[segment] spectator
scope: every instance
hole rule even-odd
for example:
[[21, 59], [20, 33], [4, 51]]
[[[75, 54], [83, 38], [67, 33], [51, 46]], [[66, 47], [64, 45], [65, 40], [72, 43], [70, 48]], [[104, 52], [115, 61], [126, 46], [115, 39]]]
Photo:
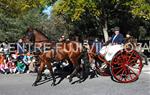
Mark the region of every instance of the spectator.
[[[28, 53], [24, 55], [23, 60], [23, 61], [25, 64], [27, 68], [26, 69], [30, 69], [28, 67], [30, 66], [32, 57], [29, 52]], [[28, 70], [27, 74], [28, 73], [31, 71]]]
[[33, 56], [29, 65], [29, 68], [28, 73], [36, 72], [35, 71], [35, 66], [36, 60]]
[[22, 61], [23, 60], [18, 60], [17, 63], [17, 72], [18, 70], [17, 74], [20, 74], [25, 72], [26, 66]]
[[8, 62], [7, 62], [9, 70], [11, 74], [16, 73], [17, 67], [16, 69], [16, 64], [13, 62], [11, 56], [8, 60]]
[[4, 54], [6, 61], [9, 55], [9, 48], [6, 42], [4, 42], [2, 43], [3, 51]]
[[24, 52], [24, 47], [22, 39], [19, 39], [18, 43], [17, 44], [17, 51], [19, 55], [22, 55]]
[[6, 58], [4, 60], [4, 66], [5, 74], [9, 74], [10, 72]]
[[2, 55], [0, 55], [0, 73], [4, 74], [5, 73], [4, 66], [4, 56]]

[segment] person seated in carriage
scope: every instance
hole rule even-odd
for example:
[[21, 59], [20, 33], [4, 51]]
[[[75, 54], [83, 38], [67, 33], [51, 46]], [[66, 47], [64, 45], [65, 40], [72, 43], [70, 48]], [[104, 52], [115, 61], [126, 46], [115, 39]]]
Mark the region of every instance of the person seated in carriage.
[[123, 49], [124, 38], [122, 34], [120, 32], [120, 28], [118, 27], [113, 28], [112, 30], [114, 33], [111, 38], [110, 40], [105, 43], [100, 51], [100, 56], [101, 54], [104, 58], [105, 57], [106, 60], [109, 61], [110, 61], [115, 54], [120, 50]]
[[109, 41], [108, 41], [103, 45], [113, 44], [111, 45], [122, 44], [124, 43], [124, 38], [122, 34], [120, 32], [120, 28], [118, 27], [113, 28], [112, 30], [114, 33]]
[[145, 63], [143, 64], [148, 65], [148, 63], [147, 56], [142, 52], [144, 52], [141, 47], [137, 42], [137, 38], [136, 40], [132, 35], [132, 33], [128, 31], [128, 34], [127, 32], [126, 37], [124, 43], [126, 47], [127, 47], [131, 46], [129, 47], [137, 51], [142, 58], [144, 58], [145, 62]]
[[[132, 35], [130, 31], [128, 31], [126, 35], [125, 42], [124, 40], [124, 45], [127, 47], [129, 47], [133, 49], [136, 49], [137, 45], [137, 39], [135, 39]], [[131, 45], [133, 46], [130, 46]]]

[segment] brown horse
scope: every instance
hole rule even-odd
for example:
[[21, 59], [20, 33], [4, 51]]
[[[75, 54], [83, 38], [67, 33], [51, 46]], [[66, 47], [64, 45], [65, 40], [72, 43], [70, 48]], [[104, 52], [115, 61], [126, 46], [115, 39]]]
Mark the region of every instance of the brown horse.
[[41, 51], [39, 55], [40, 63], [40, 69], [39, 69], [37, 77], [34, 83], [33, 82], [33, 86], [36, 86], [39, 81], [41, 80], [42, 74], [42, 73], [44, 70], [45, 65], [47, 65], [47, 66], [50, 71], [51, 75], [53, 79], [53, 81], [52, 85], [55, 85], [55, 81], [56, 81], [52, 68], [52, 63], [51, 65], [52, 60], [58, 61], [62, 61], [68, 59], [73, 65], [75, 69], [73, 71], [69, 77], [69, 81], [71, 82], [73, 77], [76, 75], [80, 67], [80, 62], [78, 60], [80, 56], [82, 48], [79, 42], [72, 41], [66, 42], [61, 42], [54, 45], [55, 44], [50, 43], [50, 42], [46, 36], [41, 32], [38, 31], [38, 30], [30, 28], [28, 28], [26, 35], [23, 39], [24, 42], [30, 42], [34, 43], [37, 48], [38, 46], [38, 50], [39, 49], [45, 46], [45, 44], [49, 43], [49, 47], [50, 49], [46, 51]]

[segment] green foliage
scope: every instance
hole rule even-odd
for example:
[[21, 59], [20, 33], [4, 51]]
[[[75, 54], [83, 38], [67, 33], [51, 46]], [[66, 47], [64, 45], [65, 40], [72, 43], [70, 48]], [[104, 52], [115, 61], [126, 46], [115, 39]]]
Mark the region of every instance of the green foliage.
[[28, 26], [31, 26], [36, 27], [42, 20], [42, 18], [37, 10], [38, 9], [34, 9], [34, 10], [29, 11], [27, 14], [22, 16], [23, 17], [13, 18], [9, 17], [4, 14], [0, 13], [0, 34], [1, 38], [0, 36], [0, 41], [5, 41], [3, 40], [8, 39], [10, 41], [16, 41], [20, 38], [22, 37], [22, 36], [25, 32]]
[[19, 37], [22, 32], [21, 33], [22, 30], [20, 26], [20, 21], [17, 19], [9, 18], [2, 14], [0, 14], [0, 28], [1, 26], [0, 31], [0, 41], [5, 41], [5, 39], [8, 39], [10, 41], [15, 40]]
[[38, 24], [35, 28], [39, 27], [37, 28], [40, 29], [43, 33], [44, 31], [44, 34], [48, 36], [50, 40], [57, 40], [63, 35], [65, 35], [65, 37], [68, 37], [70, 32], [73, 28], [73, 26], [65, 21], [63, 17], [61, 16], [52, 16], [51, 19], [45, 19], [43, 18], [39, 24], [38, 22]]
[[[141, 34], [141, 38], [145, 38], [144, 37], [150, 28], [150, 8], [149, 1], [147, 0], [0, 0], [0, 37], [1, 35], [0, 41], [5, 41], [3, 40], [8, 39], [10, 41], [15, 41], [24, 35], [25, 32], [28, 26], [33, 26], [31, 27], [37, 28], [44, 32], [50, 39], [55, 39], [60, 37], [60, 35], [64, 34], [67, 36], [72, 33], [74, 32], [73, 29], [75, 29], [75, 33], [75, 34], [86, 35], [102, 35], [103, 28], [105, 24], [104, 22], [107, 21], [108, 23], [108, 29], [110, 29], [115, 26], [120, 26], [122, 30], [126, 32], [129, 30], [137, 34], [137, 37]], [[53, 15], [51, 19], [47, 19], [47, 16], [41, 14], [41, 9], [42, 9], [47, 5], [53, 4]], [[142, 28], [138, 27], [140, 26], [144, 26]], [[139, 18], [144, 18], [145, 20], [141, 19]], [[143, 35], [142, 32], [143, 32], [145, 33]]]
[[100, 11], [98, 9], [96, 5], [96, 1], [94, 0], [60, 0], [56, 2], [53, 7], [54, 14], [62, 14], [66, 15], [70, 17], [72, 21], [78, 20], [82, 19], [80, 18], [83, 13], [88, 9], [90, 13], [98, 16], [99, 14], [100, 16]]
[[146, 20], [150, 20], [150, 2], [147, 0], [132, 0], [132, 1], [125, 3], [131, 7], [131, 13], [137, 16], [144, 18]]
[[[150, 2], [147, 0], [129, 0], [131, 1], [127, 0], [58, 0], [54, 5], [54, 9], [53, 9], [56, 15], [57, 14], [61, 14], [68, 15], [73, 21], [76, 20], [81, 20], [81, 15], [86, 12], [86, 10], [90, 11], [88, 12], [96, 16], [100, 16], [101, 13], [103, 15], [104, 10], [102, 10], [107, 8], [105, 7], [114, 6], [125, 6], [131, 9], [132, 10], [127, 10], [129, 11], [134, 15], [141, 17], [142, 17], [146, 20], [149, 20], [150, 18]], [[117, 9], [113, 8], [110, 10], [113, 11]], [[110, 13], [109, 15], [111, 15]]]
[[44, 7], [53, 0], [0, 0], [0, 12], [2, 12], [6, 14], [6, 15], [13, 16], [13, 17], [16, 16], [22, 16], [23, 15], [30, 10], [32, 10], [34, 8], [40, 8]]
[[45, 34], [51, 39], [58, 40], [55, 38], [59, 38], [61, 36], [59, 35], [66, 34], [64, 35], [69, 36], [67, 35], [72, 27], [71, 25], [66, 23], [62, 16], [52, 16], [51, 19], [47, 19], [49, 18], [45, 15], [40, 13], [39, 9], [38, 8], [34, 9], [33, 9], [27, 12], [26, 13], [26, 14], [21, 17], [14, 18], [7, 16], [6, 15], [1, 13], [0, 16], [0, 41], [5, 41], [6, 38], [7, 40], [11, 42], [16, 41], [24, 35], [26, 31], [27, 27], [32, 26], [34, 28], [36, 28], [41, 31]]
[[[82, 33], [81, 32], [82, 36], [84, 31], [84, 34], [88, 34], [86, 33], [92, 34], [89, 32], [94, 31], [95, 34], [95, 30], [96, 32], [98, 34], [102, 34], [97, 32], [102, 32], [103, 30], [101, 29], [105, 27], [105, 23], [108, 22], [107, 25], [108, 25], [108, 29], [111, 29], [112, 27], [119, 26], [121, 27], [123, 33], [125, 33], [128, 31], [137, 32], [137, 37], [140, 31], [138, 27], [142, 25], [139, 23], [143, 23], [143, 20], [139, 18], [143, 18], [146, 20], [150, 20], [150, 9], [149, 0], [58, 0], [53, 6], [53, 11], [54, 15], [62, 15], [74, 22], [75, 22], [75, 27], [78, 27]], [[149, 27], [146, 28], [146, 31], [148, 31]]]

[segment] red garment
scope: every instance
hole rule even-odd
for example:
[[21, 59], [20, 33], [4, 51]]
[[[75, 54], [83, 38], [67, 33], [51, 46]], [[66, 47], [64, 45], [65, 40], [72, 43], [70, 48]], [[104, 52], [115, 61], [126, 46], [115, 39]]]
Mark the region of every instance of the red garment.
[[8, 61], [7, 64], [8, 64], [8, 68], [15, 69], [16, 67], [15, 63], [11, 61]]

